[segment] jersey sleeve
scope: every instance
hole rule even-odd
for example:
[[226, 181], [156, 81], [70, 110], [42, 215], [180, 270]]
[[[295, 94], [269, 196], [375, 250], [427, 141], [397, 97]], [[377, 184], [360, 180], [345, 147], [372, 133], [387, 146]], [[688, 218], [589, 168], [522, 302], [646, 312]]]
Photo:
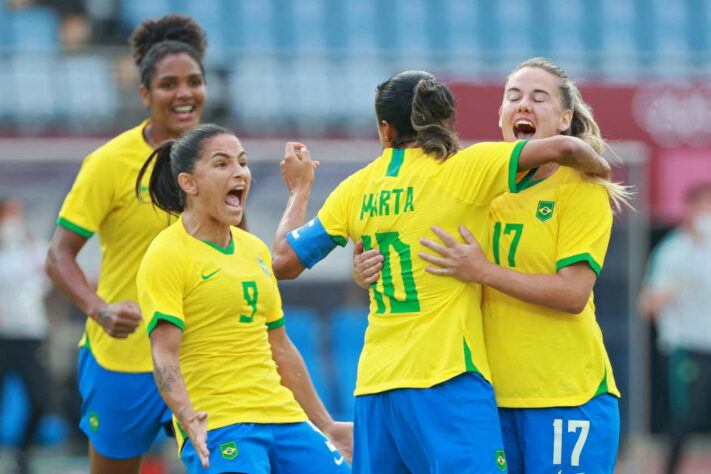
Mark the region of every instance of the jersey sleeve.
[[91, 237], [99, 228], [103, 220], [113, 205], [115, 193], [115, 177], [110, 168], [110, 164], [99, 155], [90, 155], [84, 161], [70, 191], [67, 195], [60, 211], [57, 223], [61, 226], [73, 231], [86, 238]]
[[183, 310], [183, 303], [187, 273], [184, 259], [176, 258], [176, 254], [168, 248], [158, 245], [155, 241], [145, 254], [137, 275], [137, 285], [139, 297], [139, 303], [143, 316], [147, 323], [147, 330], [149, 335], [161, 319], [173, 324], [183, 330], [185, 318]]
[[[276, 329], [284, 325], [285, 322], [281, 296], [276, 279], [272, 271], [269, 271], [271, 288], [269, 289], [274, 293], [273, 303], [267, 312], [266, 317], [266, 324], [268, 330]], [[264, 262], [266, 269], [271, 269], [272, 267], [271, 255], [267, 247], [262, 243], [261, 261]]]
[[599, 277], [609, 242], [613, 218], [607, 191], [601, 186], [590, 182], [566, 186], [561, 193], [559, 203], [552, 203], [561, 207], [560, 212], [556, 256], [556, 272], [564, 267], [580, 262], [587, 262]]
[[299, 258], [301, 264], [306, 268], [311, 268], [318, 262], [327, 256], [337, 245], [345, 246], [348, 238], [348, 206], [353, 195], [351, 191], [353, 179], [349, 177], [338, 186], [328, 197], [316, 217], [298, 229], [287, 233], [286, 237], [292, 248]]
[[443, 184], [453, 191], [459, 198], [471, 203], [483, 205], [489, 204], [495, 197], [508, 191], [514, 193], [518, 191], [516, 181], [519, 157], [526, 141], [517, 142], [484, 142], [473, 145], [461, 151], [451, 158], [452, 163], [448, 163], [442, 176]]

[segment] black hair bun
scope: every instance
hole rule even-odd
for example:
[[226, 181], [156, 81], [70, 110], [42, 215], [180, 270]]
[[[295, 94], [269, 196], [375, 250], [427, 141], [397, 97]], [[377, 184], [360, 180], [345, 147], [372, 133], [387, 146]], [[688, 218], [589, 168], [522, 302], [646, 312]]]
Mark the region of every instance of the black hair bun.
[[129, 42], [136, 65], [140, 67], [142, 61], [152, 46], [163, 41], [170, 40], [186, 43], [193, 47], [202, 61], [207, 45], [206, 33], [200, 25], [190, 17], [185, 15], [169, 14], [157, 20], [146, 20], [139, 24], [129, 38]]

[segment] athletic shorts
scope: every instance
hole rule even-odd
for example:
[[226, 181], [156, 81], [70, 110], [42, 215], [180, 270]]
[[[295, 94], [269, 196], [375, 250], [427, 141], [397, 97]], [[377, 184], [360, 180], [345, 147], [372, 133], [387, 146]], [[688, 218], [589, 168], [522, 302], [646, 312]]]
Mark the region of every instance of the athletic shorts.
[[499, 474], [506, 471], [506, 461], [493, 389], [490, 383], [474, 372], [468, 372], [429, 388], [410, 388], [396, 389], [374, 394], [357, 396], [355, 403], [355, 418], [353, 472], [360, 474], [418, 474], [422, 473], [435, 474], [486, 473]]
[[618, 449], [620, 430], [620, 421], [618, 399], [612, 395], [606, 394], [594, 398], [582, 406], [572, 407], [530, 408], [501, 408], [499, 412], [510, 474], [530, 473], [551, 474], [583, 473], [588, 474], [608, 474], [614, 471]]
[[330, 474], [351, 473], [351, 467], [324, 435], [309, 422], [273, 424], [240, 423], [208, 431], [207, 436], [207, 446], [209, 453], [209, 467], [204, 469], [190, 439], [186, 440], [181, 453], [181, 458], [190, 474], [215, 474], [229, 472], [235, 472], [253, 474], [292, 474], [309, 473]]
[[171, 420], [171, 413], [158, 392], [152, 373], [127, 373], [110, 371], [100, 366], [89, 349], [83, 346], [79, 353], [78, 371], [79, 389], [82, 399], [80, 428], [87, 436], [98, 453], [105, 457], [116, 459], [127, 459], [142, 455], [149, 449], [160, 429], [164, 424], [168, 427]]

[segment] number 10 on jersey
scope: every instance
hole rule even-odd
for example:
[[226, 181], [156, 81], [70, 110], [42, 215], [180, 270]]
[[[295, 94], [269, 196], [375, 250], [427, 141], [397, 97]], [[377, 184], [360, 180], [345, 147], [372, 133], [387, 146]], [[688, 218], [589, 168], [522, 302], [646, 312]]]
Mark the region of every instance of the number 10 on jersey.
[[[371, 285], [377, 307], [376, 313], [387, 313], [384, 299], [386, 295], [390, 308], [390, 313], [404, 313], [421, 311], [412, 269], [411, 247], [400, 239], [397, 231], [390, 232], [376, 233], [375, 238], [378, 247], [384, 258], [381, 274], [383, 292], [378, 290], [378, 282]], [[392, 264], [394, 258], [399, 258], [400, 272], [405, 298], [399, 300], [395, 295], [395, 286], [393, 276]], [[364, 235], [362, 239], [365, 250], [370, 250], [373, 246], [372, 236]]]

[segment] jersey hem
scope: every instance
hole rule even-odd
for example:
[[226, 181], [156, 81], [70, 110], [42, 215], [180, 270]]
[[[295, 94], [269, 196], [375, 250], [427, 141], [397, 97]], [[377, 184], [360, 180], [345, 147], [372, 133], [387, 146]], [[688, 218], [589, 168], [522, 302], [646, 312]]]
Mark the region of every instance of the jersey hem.
[[184, 325], [183, 321], [176, 317], [158, 312], [155, 312], [153, 317], [147, 327], [147, 332], [149, 337], [155, 328], [160, 320], [166, 321], [178, 327], [182, 332], [184, 329]]
[[83, 237], [87, 238], [87, 239], [93, 236], [94, 232], [88, 230], [60, 216], [57, 220], [57, 225], [67, 229], [76, 233]]
[[581, 262], [587, 262], [591, 268], [596, 274], [599, 278], [601, 267], [588, 252], [579, 254], [564, 258], [557, 261], [556, 266], [556, 271], [557, 271], [566, 266]]
[[608, 394], [621, 399], [621, 394], [616, 390], [610, 390], [604, 393], [596, 394], [597, 388], [587, 394], [574, 397], [535, 399], [530, 399], [512, 398], [508, 399], [497, 396], [497, 404], [499, 408], [540, 408], [563, 407], [569, 407], [580, 406], [585, 404], [598, 396]]
[[459, 375], [466, 373], [475, 373], [481, 376], [487, 382], [491, 384], [491, 377], [479, 371], [475, 372], [467, 371], [466, 368], [453, 373], [434, 379], [427, 379], [403, 380], [386, 384], [370, 385], [355, 388], [354, 395], [357, 396], [375, 394], [391, 390], [405, 388], [429, 388], [447, 381]]

